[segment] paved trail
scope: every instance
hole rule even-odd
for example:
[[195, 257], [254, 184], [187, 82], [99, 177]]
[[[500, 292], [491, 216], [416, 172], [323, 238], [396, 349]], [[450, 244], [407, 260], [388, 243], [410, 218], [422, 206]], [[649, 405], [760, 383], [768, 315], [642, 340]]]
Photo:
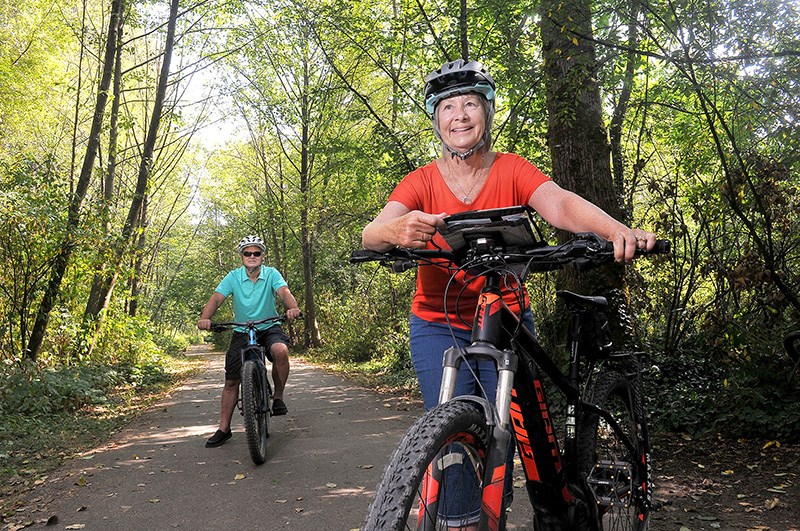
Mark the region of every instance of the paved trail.
[[216, 427], [222, 378], [222, 355], [197, 346], [188, 354], [205, 358], [207, 369], [186, 383], [114, 437], [110, 443], [66, 464], [32, 493], [28, 512], [23, 517], [41, 529], [49, 519], [54, 529], [123, 530], [190, 529], [237, 529], [348, 530], [360, 527], [383, 467], [408, 426], [422, 413], [421, 405], [403, 398], [382, 395], [295, 359], [285, 397], [290, 414], [272, 419], [267, 463], [255, 467], [249, 456], [240, 415], [235, 413], [232, 439], [219, 448], [205, 449], [204, 442]]

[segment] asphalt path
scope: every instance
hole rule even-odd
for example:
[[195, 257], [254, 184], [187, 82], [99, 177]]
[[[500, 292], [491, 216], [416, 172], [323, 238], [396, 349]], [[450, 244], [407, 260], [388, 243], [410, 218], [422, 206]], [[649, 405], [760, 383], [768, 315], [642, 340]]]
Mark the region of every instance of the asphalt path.
[[[285, 397], [289, 414], [271, 419], [267, 463], [257, 467], [250, 459], [240, 414], [234, 413], [233, 438], [219, 448], [207, 449], [203, 443], [216, 429], [223, 372], [223, 355], [201, 346], [190, 350], [189, 355], [205, 358], [205, 368], [114, 436], [110, 442], [66, 463], [31, 493], [26, 519], [31, 528], [106, 530], [209, 529], [247, 529], [348, 530], [360, 528], [383, 468], [404, 432], [423, 411], [420, 403], [406, 397], [380, 394], [294, 357]], [[525, 509], [509, 516], [509, 529], [529, 528]], [[517, 496], [524, 496], [524, 490], [515, 489]]]

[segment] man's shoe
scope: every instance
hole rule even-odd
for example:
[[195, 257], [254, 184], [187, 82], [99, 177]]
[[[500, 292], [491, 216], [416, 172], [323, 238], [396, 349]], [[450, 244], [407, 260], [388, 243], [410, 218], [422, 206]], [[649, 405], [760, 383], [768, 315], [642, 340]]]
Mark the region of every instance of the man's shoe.
[[283, 400], [279, 398], [273, 399], [272, 410], [272, 415], [276, 416], [287, 415], [288, 410]]
[[220, 446], [232, 437], [232, 433], [231, 430], [224, 432], [218, 429], [213, 436], [208, 439], [204, 445], [208, 448], [212, 448]]

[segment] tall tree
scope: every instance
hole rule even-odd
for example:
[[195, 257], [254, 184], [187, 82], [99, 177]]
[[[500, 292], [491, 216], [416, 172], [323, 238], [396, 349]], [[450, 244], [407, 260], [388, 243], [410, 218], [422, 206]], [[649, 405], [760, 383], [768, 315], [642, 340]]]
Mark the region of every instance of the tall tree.
[[[541, 29], [548, 116], [548, 140], [552, 161], [552, 177], [556, 182], [597, 205], [616, 219], [623, 219], [623, 212], [612, 180], [609, 139], [604, 120], [593, 37], [591, 5], [588, 0], [544, 0], [541, 4]], [[624, 301], [621, 296], [622, 270], [617, 267], [607, 267], [585, 274], [564, 273], [566, 288], [588, 293], [603, 293], [610, 297], [619, 317], [623, 317]], [[561, 234], [561, 238], [568, 238], [567, 234]], [[622, 338], [618, 330], [616, 336]]]
[[119, 264], [123, 261], [123, 257], [129, 248], [137, 226], [144, 224], [146, 219], [144, 208], [149, 180], [155, 156], [156, 144], [159, 134], [159, 127], [163, 118], [165, 101], [166, 99], [178, 17], [179, 0], [171, 0], [163, 53], [156, 91], [145, 140], [142, 150], [136, 183], [128, 213], [120, 235], [112, 247], [109, 259], [111, 269], [105, 276], [100, 289], [93, 306], [87, 306], [86, 319], [97, 322], [100, 310], [105, 307], [119, 275]]
[[51, 274], [38, 309], [31, 336], [24, 354], [27, 358], [36, 359], [44, 338], [51, 311], [60, 292], [62, 280], [75, 244], [75, 238], [80, 222], [80, 208], [89, 186], [101, 140], [100, 138], [115, 61], [114, 60], [122, 17], [126, 0], [112, 0], [103, 64], [89, 137], [80, 174], [68, 207], [67, 236], [61, 244], [56, 256]]

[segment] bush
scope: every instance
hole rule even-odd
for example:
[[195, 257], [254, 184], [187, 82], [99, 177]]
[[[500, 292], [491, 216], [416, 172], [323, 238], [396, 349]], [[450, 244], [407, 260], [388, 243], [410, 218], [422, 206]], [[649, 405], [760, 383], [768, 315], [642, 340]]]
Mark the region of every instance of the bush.
[[754, 438], [775, 437], [787, 442], [800, 441], [800, 379], [799, 374], [789, 383], [786, 367], [780, 357], [771, 362], [754, 362], [728, 367], [719, 364], [703, 363], [703, 357], [697, 353], [691, 355], [685, 354], [671, 359], [651, 359], [644, 365], [647, 370], [645, 382], [652, 427], [659, 430], [686, 432], [698, 435], [721, 433], [733, 438]]
[[105, 391], [119, 382], [114, 371], [84, 366], [65, 367], [58, 370], [37, 368], [31, 364], [20, 366], [13, 366], [3, 371], [4, 386], [0, 392], [0, 410], [5, 414], [46, 415], [61, 412], [75, 411], [87, 405], [105, 402]]

